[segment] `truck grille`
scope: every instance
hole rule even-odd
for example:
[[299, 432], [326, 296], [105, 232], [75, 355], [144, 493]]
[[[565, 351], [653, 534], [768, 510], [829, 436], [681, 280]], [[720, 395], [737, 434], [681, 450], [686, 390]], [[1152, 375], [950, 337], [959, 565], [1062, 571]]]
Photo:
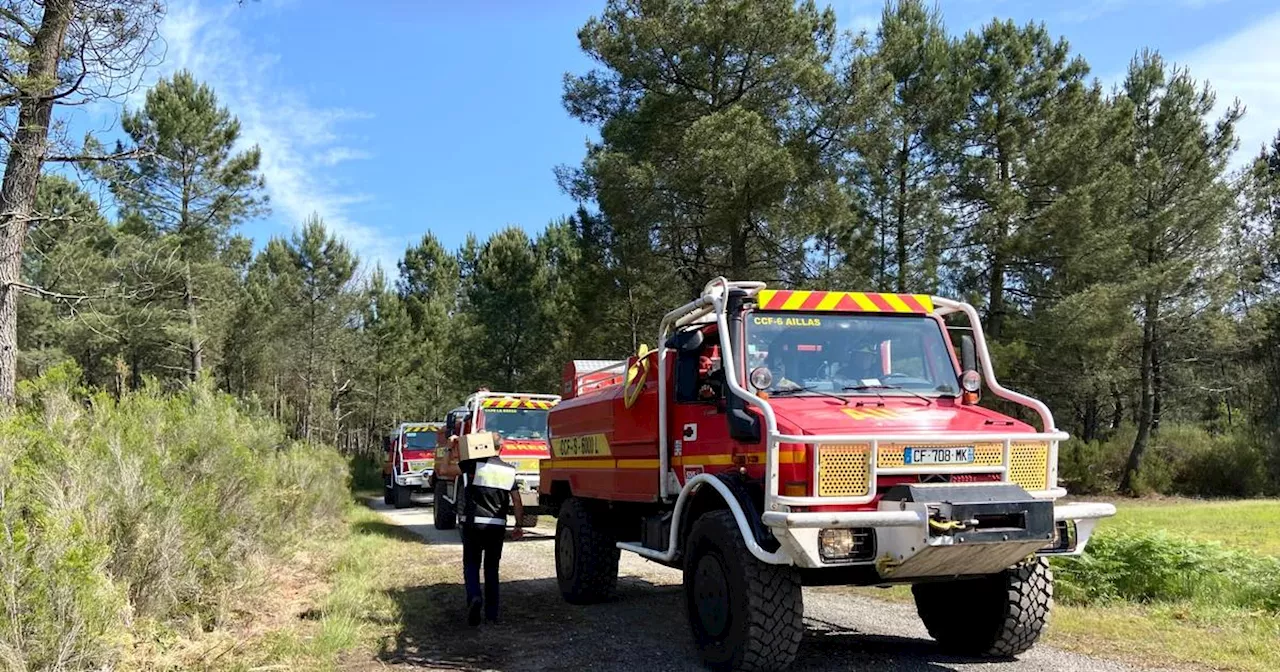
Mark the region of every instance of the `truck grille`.
[[855, 445], [822, 445], [818, 452], [819, 472], [818, 495], [828, 497], [845, 497], [866, 496], [869, 491], [869, 446], [864, 444]]
[[[818, 495], [825, 497], [858, 497], [870, 493], [870, 444], [834, 444], [818, 446]], [[1046, 490], [1048, 486], [1048, 444], [1041, 442], [1015, 442], [1011, 445], [1007, 479], [1028, 491]], [[875, 460], [878, 468], [904, 468], [904, 450], [907, 444], [895, 443], [880, 444]], [[974, 466], [1000, 467], [1003, 461], [1003, 444], [995, 442], [975, 444]], [[928, 467], [921, 465], [918, 473], [929, 474]], [[911, 444], [912, 446], [931, 445], [949, 445], [948, 444]]]
[[1030, 491], [1045, 490], [1048, 486], [1048, 444], [1036, 442], [1016, 442], [1011, 445], [1009, 472], [1009, 480], [1021, 486], [1026, 490]]

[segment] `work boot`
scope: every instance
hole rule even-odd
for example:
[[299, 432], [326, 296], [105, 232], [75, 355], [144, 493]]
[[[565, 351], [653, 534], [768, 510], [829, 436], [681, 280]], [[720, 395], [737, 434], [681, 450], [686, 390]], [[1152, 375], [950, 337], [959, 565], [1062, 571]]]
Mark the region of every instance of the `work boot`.
[[469, 626], [474, 627], [479, 626], [481, 622], [483, 604], [481, 598], [476, 598], [471, 600], [468, 606], [468, 615], [467, 620]]

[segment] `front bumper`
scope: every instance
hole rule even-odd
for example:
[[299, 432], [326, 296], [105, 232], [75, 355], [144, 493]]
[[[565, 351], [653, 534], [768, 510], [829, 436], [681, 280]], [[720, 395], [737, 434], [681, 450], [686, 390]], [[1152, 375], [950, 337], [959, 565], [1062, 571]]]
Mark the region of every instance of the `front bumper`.
[[[1078, 555], [1085, 547], [1099, 519], [1115, 514], [1115, 506], [1104, 503], [1061, 503], [1035, 498], [1016, 486], [1004, 485], [998, 488], [952, 484], [910, 487], [911, 493], [892, 499], [882, 499], [877, 510], [828, 512], [765, 512], [762, 518], [793, 563], [801, 567], [820, 568], [855, 564], [874, 565], [884, 580], [900, 580], [928, 577], [990, 574], [1009, 566], [1029, 555]], [[860, 539], [873, 539], [866, 555], [845, 561], [825, 560], [820, 551], [821, 530], [857, 530]], [[971, 523], [959, 529], [944, 529], [957, 523], [949, 518], [952, 514]]]
[[517, 474], [516, 483], [521, 503], [527, 512], [532, 513], [536, 511], [539, 504], [539, 492], [540, 478], [538, 474]]
[[423, 487], [428, 483], [434, 470], [428, 469], [420, 473], [408, 474], [403, 474], [395, 476], [395, 483], [402, 487]]

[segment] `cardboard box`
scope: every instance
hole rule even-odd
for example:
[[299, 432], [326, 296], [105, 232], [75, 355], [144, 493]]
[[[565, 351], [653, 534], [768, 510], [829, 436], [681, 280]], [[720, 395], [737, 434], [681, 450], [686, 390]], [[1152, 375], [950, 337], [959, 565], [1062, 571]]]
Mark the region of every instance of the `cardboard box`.
[[488, 458], [496, 456], [498, 452], [497, 448], [499, 440], [493, 432], [478, 432], [461, 436], [459, 440], [459, 459], [463, 461]]

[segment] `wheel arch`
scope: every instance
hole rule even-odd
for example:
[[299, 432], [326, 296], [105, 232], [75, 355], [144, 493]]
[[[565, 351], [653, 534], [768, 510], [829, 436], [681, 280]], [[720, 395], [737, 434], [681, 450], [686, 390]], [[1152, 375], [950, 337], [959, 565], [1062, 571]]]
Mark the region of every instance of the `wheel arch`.
[[760, 559], [773, 564], [791, 564], [779, 562], [778, 555], [780, 544], [761, 520], [762, 494], [757, 495], [749, 483], [736, 474], [704, 474], [696, 477], [686, 484], [687, 492], [683, 506], [677, 506], [678, 520], [673, 520], [673, 525], [679, 525], [676, 539], [680, 554], [684, 552], [688, 537], [696, 520], [707, 513], [720, 510], [728, 510], [733, 516], [744, 539], [750, 540], [770, 558], [761, 557], [752, 550]]

